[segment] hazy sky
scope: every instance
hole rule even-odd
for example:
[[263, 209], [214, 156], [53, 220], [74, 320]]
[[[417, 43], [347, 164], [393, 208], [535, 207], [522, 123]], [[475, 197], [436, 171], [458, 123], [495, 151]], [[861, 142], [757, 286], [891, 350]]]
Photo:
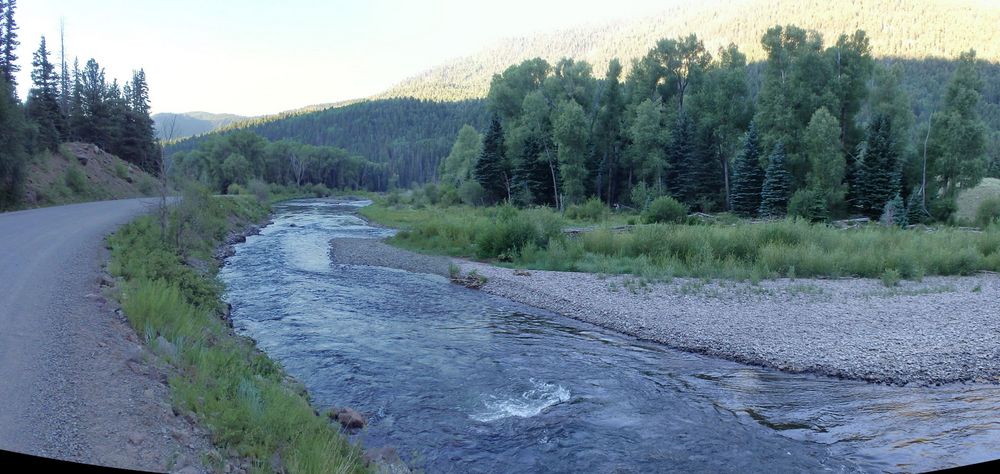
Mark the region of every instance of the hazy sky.
[[208, 111], [255, 115], [277, 112], [307, 105], [363, 97], [385, 90], [392, 84], [452, 58], [468, 54], [499, 39], [585, 23], [596, 23], [652, 12], [675, 0], [594, 1], [590, 0], [506, 0], [487, 2], [464, 0], [394, 1], [230, 0], [20, 0], [15, 14], [19, 29], [20, 97], [25, 97], [30, 84], [31, 54], [37, 49], [40, 36], [45, 34], [50, 49], [58, 54], [59, 20], [65, 21], [67, 58], [72, 68], [72, 58], [79, 57], [82, 66], [92, 56], [106, 69], [109, 78], [130, 79], [132, 69], [144, 68], [150, 83], [153, 112]]

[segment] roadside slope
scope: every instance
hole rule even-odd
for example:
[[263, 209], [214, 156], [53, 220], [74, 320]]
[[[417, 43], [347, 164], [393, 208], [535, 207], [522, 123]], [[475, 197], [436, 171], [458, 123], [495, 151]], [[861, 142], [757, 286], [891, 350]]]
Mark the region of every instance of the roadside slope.
[[0, 214], [0, 282], [4, 282], [0, 297], [0, 399], [0, 449], [103, 465], [153, 470], [175, 469], [199, 462], [186, 451], [204, 442], [191, 434], [191, 425], [171, 413], [168, 391], [158, 371], [144, 363], [145, 353], [128, 324], [113, 314], [113, 308], [100, 293], [101, 266], [108, 256], [102, 239], [124, 222], [155, 207], [156, 199], [133, 199], [70, 205]]

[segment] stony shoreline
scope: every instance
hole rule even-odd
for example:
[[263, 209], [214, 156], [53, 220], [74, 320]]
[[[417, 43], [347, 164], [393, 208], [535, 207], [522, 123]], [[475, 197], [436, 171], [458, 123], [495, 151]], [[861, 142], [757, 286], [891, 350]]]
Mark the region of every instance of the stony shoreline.
[[1000, 277], [994, 274], [959, 277], [925, 277], [921, 282], [905, 281], [890, 289], [873, 279], [780, 279], [754, 283], [676, 278], [669, 282], [644, 282], [633, 277], [533, 270], [524, 272], [481, 263], [416, 254], [371, 239], [334, 239], [331, 243], [330, 260], [336, 264], [372, 265], [447, 276], [449, 263], [457, 264], [463, 274], [474, 271], [488, 279], [482, 291], [675, 348], [781, 370], [884, 383], [925, 385], [958, 382], [1000, 383]]

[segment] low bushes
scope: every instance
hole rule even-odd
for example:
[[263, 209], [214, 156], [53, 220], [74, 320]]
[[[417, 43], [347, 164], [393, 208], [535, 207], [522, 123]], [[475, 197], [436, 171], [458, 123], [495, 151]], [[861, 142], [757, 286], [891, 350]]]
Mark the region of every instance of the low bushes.
[[675, 223], [682, 222], [686, 217], [688, 213], [688, 207], [669, 196], [662, 196], [652, 200], [648, 207], [643, 213], [643, 218], [646, 223]]

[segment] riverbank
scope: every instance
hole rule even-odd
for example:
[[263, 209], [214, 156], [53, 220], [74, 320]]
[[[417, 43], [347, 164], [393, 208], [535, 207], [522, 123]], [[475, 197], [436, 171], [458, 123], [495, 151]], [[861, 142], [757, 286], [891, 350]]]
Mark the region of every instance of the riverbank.
[[[683, 278], [654, 282], [627, 276], [604, 276], [599, 274], [532, 270], [524, 272], [466, 260], [454, 259], [463, 274], [474, 271], [488, 279], [482, 291], [672, 347], [780, 370], [895, 384], [934, 384], [954, 382], [1000, 383], [1000, 322], [995, 317], [995, 304], [1000, 291], [1000, 279], [994, 273], [962, 277], [927, 277], [919, 281], [903, 281], [891, 288], [878, 279], [769, 279], [757, 283]], [[412, 253], [375, 240], [357, 239], [335, 239], [330, 243], [333, 264], [374, 265], [447, 276], [448, 259]]]
[[147, 347], [165, 365], [174, 412], [207, 428], [220, 456], [205, 456], [206, 466], [218, 472], [278, 471], [283, 472], [367, 472], [361, 449], [350, 443], [328, 419], [314, 410], [303, 387], [284, 372], [281, 367], [256, 348], [253, 341], [235, 334], [222, 317], [227, 312], [221, 299], [223, 287], [216, 279], [218, 261], [226, 255], [225, 247], [247, 237], [245, 231], [268, 217], [267, 207], [248, 197], [213, 197], [192, 187], [169, 213], [164, 234], [154, 217], [142, 217], [124, 226], [107, 240], [111, 251], [110, 272], [120, 278], [120, 300], [125, 315]]

